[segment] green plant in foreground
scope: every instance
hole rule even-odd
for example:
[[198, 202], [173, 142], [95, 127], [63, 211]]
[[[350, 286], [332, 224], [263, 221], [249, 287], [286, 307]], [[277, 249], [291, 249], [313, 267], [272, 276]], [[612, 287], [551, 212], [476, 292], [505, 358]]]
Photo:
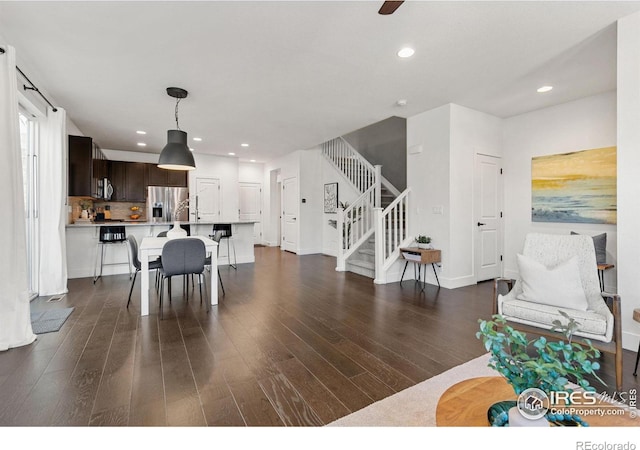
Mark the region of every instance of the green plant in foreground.
[[415, 239], [417, 243], [422, 244], [428, 244], [431, 242], [431, 238], [427, 236], [421, 235], [420, 235], [415, 238]]
[[491, 355], [489, 366], [504, 376], [518, 395], [527, 388], [536, 387], [548, 393], [554, 391], [572, 391], [566, 384], [570, 381], [587, 391], [596, 391], [584, 375], [591, 375], [601, 383], [605, 385], [595, 372], [600, 368], [600, 364], [593, 359], [600, 357], [600, 352], [586, 339], [586, 346], [571, 342], [571, 337], [579, 325], [561, 310], [560, 313], [568, 320], [566, 325], [554, 320], [553, 329], [567, 336], [567, 341], [548, 341], [544, 336], [529, 341], [525, 334], [506, 324], [506, 319], [500, 315], [493, 315], [491, 321], [479, 320], [480, 328], [475, 337], [482, 340], [486, 349]]

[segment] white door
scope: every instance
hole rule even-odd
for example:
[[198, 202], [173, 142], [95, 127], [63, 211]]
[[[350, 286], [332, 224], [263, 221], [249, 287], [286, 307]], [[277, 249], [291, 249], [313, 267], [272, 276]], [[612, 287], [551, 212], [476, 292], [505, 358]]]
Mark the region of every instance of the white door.
[[262, 244], [262, 187], [260, 183], [251, 183], [241, 182], [239, 185], [239, 221], [254, 221], [254, 244]]
[[283, 180], [282, 188], [282, 207], [283, 211], [282, 220], [282, 245], [280, 249], [293, 252], [297, 252], [298, 228], [297, 218], [298, 210], [297, 178], [293, 177]]
[[221, 220], [220, 183], [219, 179], [209, 178], [196, 178], [195, 208], [191, 211], [196, 213], [196, 218], [198, 222], [215, 222]]
[[476, 153], [475, 166], [474, 188], [475, 248], [475, 264], [476, 282], [493, 279], [502, 275], [502, 193], [501, 158]]

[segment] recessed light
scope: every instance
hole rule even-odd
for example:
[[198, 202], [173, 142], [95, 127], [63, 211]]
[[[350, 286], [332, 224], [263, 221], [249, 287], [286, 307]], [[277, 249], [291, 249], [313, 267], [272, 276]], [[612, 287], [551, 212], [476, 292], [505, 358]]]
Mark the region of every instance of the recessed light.
[[143, 142], [138, 142], [137, 145], [141, 147], [145, 147], [147, 144]]
[[405, 47], [398, 51], [397, 55], [402, 58], [407, 58], [412, 56], [415, 52], [415, 50], [409, 47]]
[[233, 156], [235, 156], [235, 153], [233, 152], [229, 152], [228, 155]]
[[553, 88], [552, 86], [546, 85], [537, 89], [538, 94], [539, 93], [543, 93], [551, 91]]
[[137, 131], [136, 132], [136, 133], [141, 135], [145, 135], [147, 133], [144, 131], [139, 130]]
[[405, 99], [401, 99], [396, 102], [397, 106], [399, 106], [403, 107], [407, 105], [407, 100]]
[[202, 138], [198, 137], [194, 137], [193, 140], [197, 142], [203, 141], [202, 140]]
[[251, 159], [250, 162], [256, 162], [256, 160], [255, 159]]
[[249, 144], [247, 143], [242, 143], [241, 146], [244, 147], [249, 147]]
[[190, 151], [193, 152], [196, 150], [193, 148], [189, 148]]

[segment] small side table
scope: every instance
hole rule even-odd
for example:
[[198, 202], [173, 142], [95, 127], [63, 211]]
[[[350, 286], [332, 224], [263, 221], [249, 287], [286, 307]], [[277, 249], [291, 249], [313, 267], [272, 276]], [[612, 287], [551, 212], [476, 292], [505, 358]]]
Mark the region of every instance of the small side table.
[[[633, 375], [637, 377], [637, 373], [638, 363], [640, 359], [640, 343], [639, 345], [637, 353], [637, 354], [635, 367]], [[640, 322], [640, 308], [636, 308], [633, 312], [633, 320], [639, 322]]]
[[613, 264], [598, 264], [597, 267], [599, 278], [600, 284], [600, 288], [601, 292], [604, 292], [604, 273], [605, 271], [615, 267]]
[[[433, 249], [423, 249], [416, 247], [410, 247], [408, 248], [400, 248], [400, 252], [404, 260], [406, 260], [405, 265], [400, 282], [402, 282], [408, 263], [411, 262], [418, 265], [418, 277], [417, 281], [421, 281], [420, 272], [420, 266], [424, 266], [424, 277], [426, 281], [426, 265], [431, 263], [434, 273], [439, 288], [440, 286], [435, 264], [441, 262], [441, 251]], [[423, 286], [422, 290], [424, 290], [424, 282]]]

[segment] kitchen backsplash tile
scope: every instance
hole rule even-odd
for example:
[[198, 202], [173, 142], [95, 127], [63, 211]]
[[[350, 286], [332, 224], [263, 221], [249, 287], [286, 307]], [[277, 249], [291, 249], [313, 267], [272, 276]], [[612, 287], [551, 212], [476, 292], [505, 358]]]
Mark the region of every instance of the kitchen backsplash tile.
[[[97, 212], [105, 212], [105, 207], [109, 205], [111, 214], [111, 219], [122, 220], [138, 220], [142, 222], [146, 221], [146, 203], [134, 202], [110, 202], [96, 201], [93, 199], [85, 197], [68, 197], [68, 203], [71, 207], [71, 211], [69, 214], [69, 223], [73, 223], [81, 217], [81, 202], [88, 201], [91, 205], [91, 213], [94, 214]], [[140, 217], [137, 219], [132, 219], [131, 216], [136, 214]], [[138, 210], [134, 211], [130, 208], [137, 206]]]

